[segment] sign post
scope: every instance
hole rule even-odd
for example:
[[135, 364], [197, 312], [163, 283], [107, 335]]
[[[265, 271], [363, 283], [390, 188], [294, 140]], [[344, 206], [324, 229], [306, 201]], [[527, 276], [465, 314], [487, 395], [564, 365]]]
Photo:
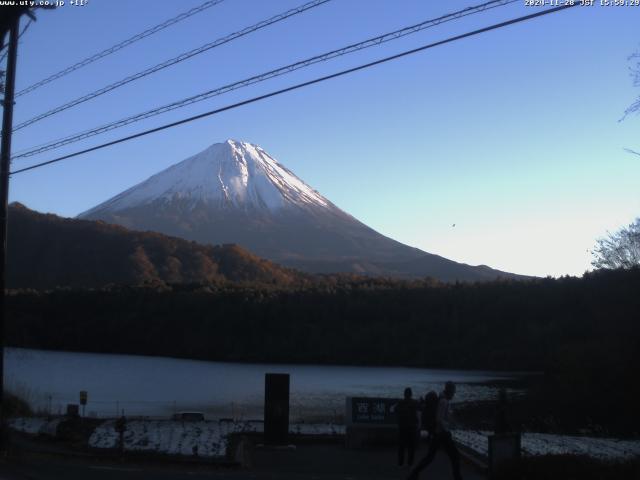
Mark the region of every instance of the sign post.
[[356, 424], [377, 425], [396, 425], [395, 406], [400, 399], [371, 397], [347, 397], [346, 404], [346, 425]]
[[347, 448], [359, 448], [366, 445], [391, 443], [397, 440], [397, 421], [395, 408], [400, 400], [392, 398], [368, 397], [347, 397], [345, 416], [346, 433], [345, 442]]
[[264, 428], [264, 434], [265, 444], [278, 445], [286, 445], [288, 436], [289, 422], [289, 400], [290, 378], [289, 374], [280, 374], [266, 373], [265, 378]]
[[87, 403], [87, 399], [88, 395], [87, 396], [87, 391], [80, 391], [79, 397], [80, 403], [82, 406], [82, 417], [86, 416], [85, 415], [85, 408]]

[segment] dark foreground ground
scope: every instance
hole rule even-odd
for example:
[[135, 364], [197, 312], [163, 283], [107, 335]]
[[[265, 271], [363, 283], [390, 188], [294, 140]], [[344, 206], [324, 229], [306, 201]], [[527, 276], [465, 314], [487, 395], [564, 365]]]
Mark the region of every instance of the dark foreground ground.
[[[201, 464], [155, 462], [141, 459], [133, 460], [110, 458], [68, 456], [61, 452], [18, 452], [0, 463], [0, 480], [45, 480], [54, 479], [77, 480], [93, 479], [98, 480], [117, 478], [127, 480], [180, 480], [206, 478], [239, 480], [260, 479], [376, 480], [389, 479], [405, 479], [409, 470], [395, 466], [396, 454], [394, 447], [375, 447], [357, 450], [348, 450], [338, 443], [301, 444], [293, 448], [277, 449], [256, 447], [252, 456], [252, 466], [243, 468], [236, 466], [216, 466]], [[420, 477], [426, 479], [452, 479], [448, 458], [440, 452], [434, 462]], [[466, 480], [476, 480], [486, 478], [471, 464], [463, 460], [463, 475]], [[423, 445], [418, 452], [418, 458], [425, 454], [427, 448]]]

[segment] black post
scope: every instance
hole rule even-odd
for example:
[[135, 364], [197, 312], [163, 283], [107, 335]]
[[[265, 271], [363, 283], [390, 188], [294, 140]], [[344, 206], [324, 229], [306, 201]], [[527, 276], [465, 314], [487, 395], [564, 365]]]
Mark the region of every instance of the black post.
[[[0, 151], [0, 242], [1, 246], [0, 257], [0, 427], [4, 432], [4, 373], [5, 311], [6, 269], [7, 235], [9, 178], [11, 151], [11, 143], [13, 124], [13, 111], [15, 87], [15, 81], [17, 58], [18, 33], [20, 16], [16, 15], [12, 20], [8, 50], [5, 92], [3, 106], [3, 118]], [[3, 444], [0, 449], [5, 449]]]
[[265, 394], [264, 417], [264, 436], [265, 444], [278, 445], [286, 445], [288, 436], [289, 420], [289, 389], [290, 379], [289, 374], [271, 374], [267, 373], [265, 376]]

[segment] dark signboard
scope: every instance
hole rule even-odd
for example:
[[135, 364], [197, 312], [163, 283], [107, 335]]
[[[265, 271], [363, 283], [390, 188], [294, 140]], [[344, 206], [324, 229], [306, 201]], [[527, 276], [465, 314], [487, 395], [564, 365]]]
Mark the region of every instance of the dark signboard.
[[289, 374], [278, 374], [266, 373], [265, 378], [264, 437], [267, 444], [285, 445], [287, 441], [289, 425], [289, 406], [290, 378]]
[[350, 397], [348, 400], [348, 407], [351, 413], [350, 417], [351, 423], [356, 424], [396, 425], [395, 405], [399, 402], [399, 399], [387, 398], [363, 397]]

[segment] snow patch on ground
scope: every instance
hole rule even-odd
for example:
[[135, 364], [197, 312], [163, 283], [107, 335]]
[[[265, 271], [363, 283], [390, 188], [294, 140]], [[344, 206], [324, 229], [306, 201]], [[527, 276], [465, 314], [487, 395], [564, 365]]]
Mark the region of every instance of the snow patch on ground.
[[[196, 453], [202, 457], [217, 457], [226, 455], [229, 435], [233, 433], [252, 432], [263, 432], [264, 424], [258, 421], [211, 421], [189, 422], [161, 420], [131, 420], [126, 423], [124, 435], [124, 451], [154, 452], [164, 454], [192, 456]], [[603, 438], [535, 433], [523, 433], [522, 440], [523, 455], [567, 454], [582, 455], [603, 460], [623, 460], [640, 456], [640, 440], [622, 440], [611, 438]], [[8, 421], [10, 428], [24, 433], [55, 435], [57, 427], [63, 419], [59, 417], [49, 420], [42, 417], [13, 418]], [[89, 447], [104, 449], [114, 449], [118, 447], [119, 435], [115, 427], [115, 420], [108, 420], [96, 428], [89, 440]], [[492, 433], [487, 431], [453, 430], [453, 437], [460, 444], [484, 456], [488, 456], [488, 436]], [[290, 433], [300, 435], [345, 435], [345, 426], [329, 423], [314, 424], [308, 423], [290, 424]]]
[[20, 418], [14, 418], [7, 421], [8, 425], [11, 429], [22, 432], [32, 434], [37, 434], [44, 430], [44, 427], [49, 423], [47, 419], [42, 417], [22, 417]]
[[329, 423], [325, 424], [312, 424], [302, 423], [300, 424], [296, 424], [290, 425], [289, 431], [293, 434], [304, 435], [345, 435], [346, 429], [344, 425], [338, 425]]
[[[640, 440], [622, 440], [610, 438], [601, 438], [577, 436], [544, 434], [540, 433], [522, 433], [522, 450], [524, 455], [568, 454], [577, 455], [584, 455], [603, 460], [623, 460], [640, 456]], [[488, 437], [492, 432], [456, 430], [452, 432], [455, 440], [461, 444], [484, 456], [488, 456]]]
[[[201, 457], [213, 457], [226, 455], [228, 444], [228, 436], [233, 433], [252, 432], [263, 432], [263, 422], [239, 422], [209, 421], [191, 422], [156, 420], [127, 421], [123, 438], [125, 451], [145, 451], [166, 454], [192, 456], [196, 454]], [[119, 436], [115, 426], [115, 420], [109, 420], [101, 425], [94, 431], [89, 440], [89, 447], [113, 449], [118, 448]], [[290, 427], [290, 432], [294, 434], [335, 435], [345, 435], [344, 426], [328, 424], [297, 424]]]
[[[179, 455], [186, 455], [191, 456], [195, 454], [205, 457], [221, 456], [225, 455], [228, 444], [228, 435], [235, 432], [246, 431], [256, 431], [253, 426], [246, 424], [213, 421], [191, 422], [151, 420], [147, 421], [128, 421], [123, 437], [125, 451], [143, 451]], [[115, 421], [111, 420], [102, 424], [94, 431], [89, 440], [89, 446], [96, 448], [117, 448], [119, 440], [119, 434], [116, 430]]]

